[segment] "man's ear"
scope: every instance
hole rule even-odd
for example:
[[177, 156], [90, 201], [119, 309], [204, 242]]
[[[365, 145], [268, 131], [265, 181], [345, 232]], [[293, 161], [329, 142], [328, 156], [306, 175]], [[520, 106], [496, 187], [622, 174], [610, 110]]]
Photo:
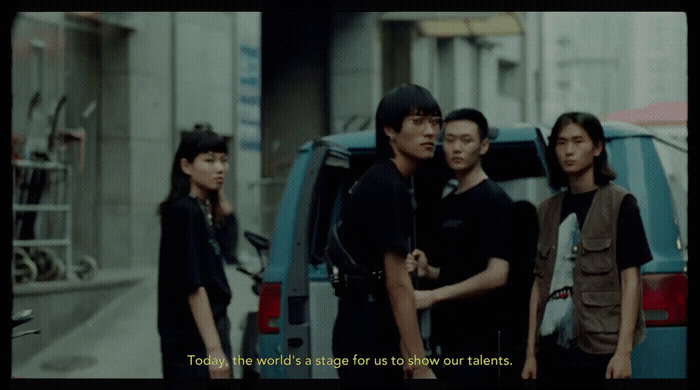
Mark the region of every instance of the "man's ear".
[[182, 171], [187, 175], [191, 175], [191, 166], [192, 164], [185, 158], [181, 158], [180, 161], [180, 166]]
[[489, 149], [490, 145], [490, 141], [488, 137], [486, 137], [481, 141], [480, 145], [480, 149], [479, 151], [482, 156], [486, 154]]
[[600, 156], [604, 148], [603, 142], [601, 141], [599, 141], [595, 143], [593, 153], [594, 151], [594, 156], [596, 157]]
[[387, 125], [384, 127], [384, 131], [387, 136], [390, 140], [394, 140], [392, 139], [397, 136], [397, 132], [393, 129], [393, 127]]

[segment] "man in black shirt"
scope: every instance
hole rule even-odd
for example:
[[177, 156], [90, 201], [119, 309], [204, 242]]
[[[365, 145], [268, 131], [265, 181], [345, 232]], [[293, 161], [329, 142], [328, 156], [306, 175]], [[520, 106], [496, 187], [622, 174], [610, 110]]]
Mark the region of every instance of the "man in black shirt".
[[[426, 89], [411, 84], [398, 87], [388, 92], [381, 101], [376, 113], [377, 161], [354, 185], [341, 213], [342, 223], [338, 232], [340, 241], [354, 261], [375, 277], [374, 282], [366, 281], [361, 285], [349, 286], [339, 293], [339, 305], [333, 333], [333, 353], [336, 358], [347, 358], [353, 363], [338, 369], [340, 379], [366, 379], [435, 378], [428, 365], [412, 364], [408, 359], [425, 357], [423, 342], [420, 335], [412, 283], [404, 261], [411, 248], [413, 213], [410, 190], [411, 176], [421, 161], [433, 157], [436, 138], [441, 126], [442, 116], [438, 104]], [[355, 358], [370, 359], [364, 364], [357, 364]]]
[[[431, 290], [415, 291], [418, 309], [432, 307], [432, 339], [440, 348], [443, 363], [448, 359], [453, 364], [444, 364], [437, 375], [451, 379], [482, 380], [484, 384], [495, 383], [498, 378], [498, 365], [508, 365], [502, 360], [497, 364], [492, 364], [491, 359], [506, 358], [500, 354], [498, 340], [500, 310], [504, 309], [496, 290], [506, 284], [509, 269], [507, 237], [508, 223], [508, 210], [512, 202], [503, 189], [486, 175], [481, 164], [482, 156], [488, 151], [489, 145], [487, 120], [478, 110], [461, 109], [451, 113], [445, 118], [444, 145], [448, 165], [455, 171], [458, 184], [456, 189], [442, 200], [440, 205], [441, 223], [439, 244], [434, 252], [435, 258], [432, 265], [428, 265], [426, 253], [416, 249], [407, 259], [408, 270], [418, 268], [418, 275], [436, 281], [439, 287]], [[483, 358], [489, 359], [487, 364]]]

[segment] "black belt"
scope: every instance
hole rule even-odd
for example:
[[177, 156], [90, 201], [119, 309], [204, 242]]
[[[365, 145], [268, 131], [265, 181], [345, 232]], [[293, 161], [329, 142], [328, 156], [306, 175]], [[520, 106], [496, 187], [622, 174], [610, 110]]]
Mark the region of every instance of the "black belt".
[[341, 295], [337, 298], [341, 301], [357, 301], [376, 302], [379, 300], [377, 294], [369, 293], [365, 294], [347, 294]]
[[374, 302], [387, 299], [386, 291], [383, 279], [379, 278], [359, 277], [350, 277], [344, 278], [344, 280], [336, 291], [337, 296], [341, 299], [352, 300], [359, 300], [363, 301]]

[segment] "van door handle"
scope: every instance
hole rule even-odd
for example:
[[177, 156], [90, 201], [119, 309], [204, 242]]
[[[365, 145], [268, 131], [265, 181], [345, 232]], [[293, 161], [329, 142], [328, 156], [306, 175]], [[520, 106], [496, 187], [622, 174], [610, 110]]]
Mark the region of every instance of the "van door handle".
[[291, 338], [287, 340], [288, 346], [291, 348], [298, 348], [302, 346], [303, 344], [303, 340], [300, 338]]

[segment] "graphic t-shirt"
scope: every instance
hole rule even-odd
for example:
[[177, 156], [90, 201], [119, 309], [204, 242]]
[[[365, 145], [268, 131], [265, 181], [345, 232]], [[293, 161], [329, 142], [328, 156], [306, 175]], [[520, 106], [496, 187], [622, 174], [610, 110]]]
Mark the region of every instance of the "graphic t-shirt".
[[571, 348], [576, 340], [573, 328], [573, 316], [574, 308], [572, 295], [574, 282], [573, 274], [576, 257], [576, 245], [579, 241], [580, 231], [576, 213], [571, 213], [560, 223], [558, 231], [557, 252], [548, 298], [540, 330], [541, 336], [557, 335], [557, 344], [565, 348]]

